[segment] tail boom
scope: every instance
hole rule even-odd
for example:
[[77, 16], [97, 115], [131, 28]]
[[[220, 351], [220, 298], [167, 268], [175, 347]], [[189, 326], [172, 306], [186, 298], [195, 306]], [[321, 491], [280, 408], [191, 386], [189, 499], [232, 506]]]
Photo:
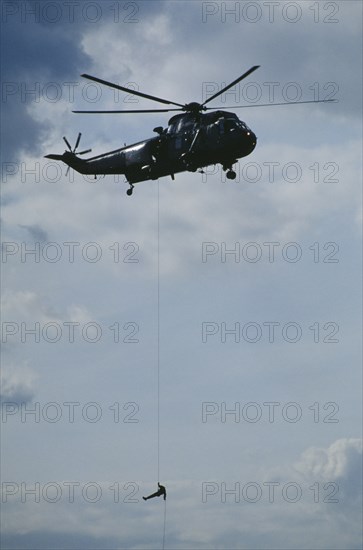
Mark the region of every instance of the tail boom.
[[120, 153], [105, 155], [100, 158], [90, 159], [80, 159], [76, 154], [66, 151], [61, 155], [57, 154], [50, 154], [45, 156], [45, 158], [63, 162], [68, 166], [72, 168], [76, 171], [82, 174], [95, 175], [120, 174], [125, 174], [125, 162], [124, 155]]

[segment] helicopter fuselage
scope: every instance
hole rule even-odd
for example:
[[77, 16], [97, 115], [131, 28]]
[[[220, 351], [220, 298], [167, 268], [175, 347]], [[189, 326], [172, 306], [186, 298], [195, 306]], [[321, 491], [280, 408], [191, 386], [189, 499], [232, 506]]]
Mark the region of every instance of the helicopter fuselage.
[[232, 170], [232, 166], [237, 160], [250, 154], [255, 149], [257, 137], [234, 113], [223, 111], [214, 111], [207, 113], [186, 113], [175, 115], [169, 120], [168, 127], [164, 129], [160, 127], [153, 129], [158, 135], [146, 140], [84, 160], [79, 158], [75, 153], [67, 151], [62, 155], [48, 155], [48, 158], [61, 160], [82, 174], [102, 175], [113, 174], [124, 174], [131, 186], [135, 183], [148, 180], [153, 180], [169, 175], [173, 178], [174, 174], [186, 171], [194, 171], [213, 164], [222, 164], [224, 170]]
[[[99, 110], [75, 110], [74, 113], [91, 114], [122, 114], [168, 112], [175, 111], [182, 112], [170, 119], [167, 128], [158, 127], [154, 129], [158, 136], [84, 160], [80, 159], [78, 155], [87, 154], [90, 150], [76, 152], [81, 138], [80, 132], [73, 149], [67, 139], [63, 137], [68, 149], [63, 155], [48, 154], [46, 158], [63, 161], [70, 167], [83, 174], [105, 175], [110, 174], [124, 174], [130, 186], [126, 195], [132, 195], [134, 184], [141, 181], [152, 180], [169, 175], [174, 179], [174, 174], [186, 171], [194, 172], [210, 165], [221, 164], [228, 179], [236, 179], [236, 173], [232, 167], [238, 159], [248, 155], [255, 149], [257, 137], [234, 113], [207, 106], [212, 101], [249, 76], [260, 66], [254, 65], [244, 73], [201, 103], [193, 102], [183, 104], [136, 90], [131, 90], [118, 84], [87, 74], [81, 74], [84, 78], [127, 93], [163, 104], [163, 109]], [[293, 104], [331, 102], [335, 99], [322, 100], [294, 101], [254, 105], [226, 106], [225, 109], [234, 108]]]

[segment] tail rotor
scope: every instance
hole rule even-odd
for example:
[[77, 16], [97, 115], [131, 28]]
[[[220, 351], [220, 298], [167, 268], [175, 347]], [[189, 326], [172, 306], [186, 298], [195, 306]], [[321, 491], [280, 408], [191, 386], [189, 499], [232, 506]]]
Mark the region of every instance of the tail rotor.
[[92, 149], [88, 149], [80, 152], [77, 152], [77, 149], [79, 145], [82, 133], [79, 133], [77, 138], [76, 143], [73, 149], [72, 148], [69, 142], [65, 136], [63, 136], [63, 140], [64, 140], [70, 152], [74, 154], [81, 155], [85, 154], [92, 151]]
[[[68, 149], [69, 149], [69, 152], [75, 155], [82, 155], [88, 153], [92, 151], [92, 149], [88, 149], [83, 151], [77, 152], [81, 137], [81, 131], [78, 135], [75, 145], [72, 150], [72, 148], [69, 142], [65, 136], [63, 136], [63, 139], [66, 144]], [[67, 176], [70, 168], [69, 165], [66, 172], [66, 176]]]

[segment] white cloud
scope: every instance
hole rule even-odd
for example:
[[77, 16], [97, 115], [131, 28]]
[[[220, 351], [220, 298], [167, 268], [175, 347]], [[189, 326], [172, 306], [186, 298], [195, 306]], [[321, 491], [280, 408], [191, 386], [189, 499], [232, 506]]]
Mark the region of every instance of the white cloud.
[[[352, 467], [356, 469], [357, 463], [356, 458], [362, 455], [362, 439], [340, 439], [331, 444], [328, 448], [320, 448], [312, 447], [308, 449], [303, 453], [300, 461], [295, 464], [295, 468], [304, 475], [311, 478], [317, 477], [320, 479], [332, 481], [341, 478], [345, 478], [349, 477]], [[359, 470], [353, 473], [359, 475]]]
[[35, 318], [39, 319], [40, 316], [44, 320], [50, 319], [45, 307], [40, 298], [35, 292], [27, 290], [15, 291], [11, 290], [7, 290], [3, 293], [1, 306], [3, 314], [3, 318], [9, 320], [18, 319]]
[[70, 322], [86, 322], [92, 319], [92, 316], [87, 308], [81, 305], [72, 304], [68, 305], [62, 311], [55, 311], [54, 306], [45, 297], [40, 295], [35, 292], [27, 290], [7, 290], [3, 293], [2, 302], [2, 306], [3, 319], [9, 321], [36, 321], [40, 323], [59, 322], [64, 315]]
[[25, 402], [32, 400], [35, 392], [35, 383], [37, 379], [37, 376], [34, 370], [29, 367], [25, 361], [22, 365], [3, 364], [1, 371], [1, 400], [18, 403]]

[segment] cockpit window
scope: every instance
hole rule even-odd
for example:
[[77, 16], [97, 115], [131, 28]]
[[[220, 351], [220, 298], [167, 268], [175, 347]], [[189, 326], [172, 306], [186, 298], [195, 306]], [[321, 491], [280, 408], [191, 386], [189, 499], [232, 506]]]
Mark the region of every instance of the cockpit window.
[[230, 132], [236, 129], [237, 125], [235, 120], [227, 119], [225, 121], [224, 128], [226, 133]]
[[239, 121], [238, 124], [239, 127], [246, 131], [250, 131], [249, 127], [242, 121]]

